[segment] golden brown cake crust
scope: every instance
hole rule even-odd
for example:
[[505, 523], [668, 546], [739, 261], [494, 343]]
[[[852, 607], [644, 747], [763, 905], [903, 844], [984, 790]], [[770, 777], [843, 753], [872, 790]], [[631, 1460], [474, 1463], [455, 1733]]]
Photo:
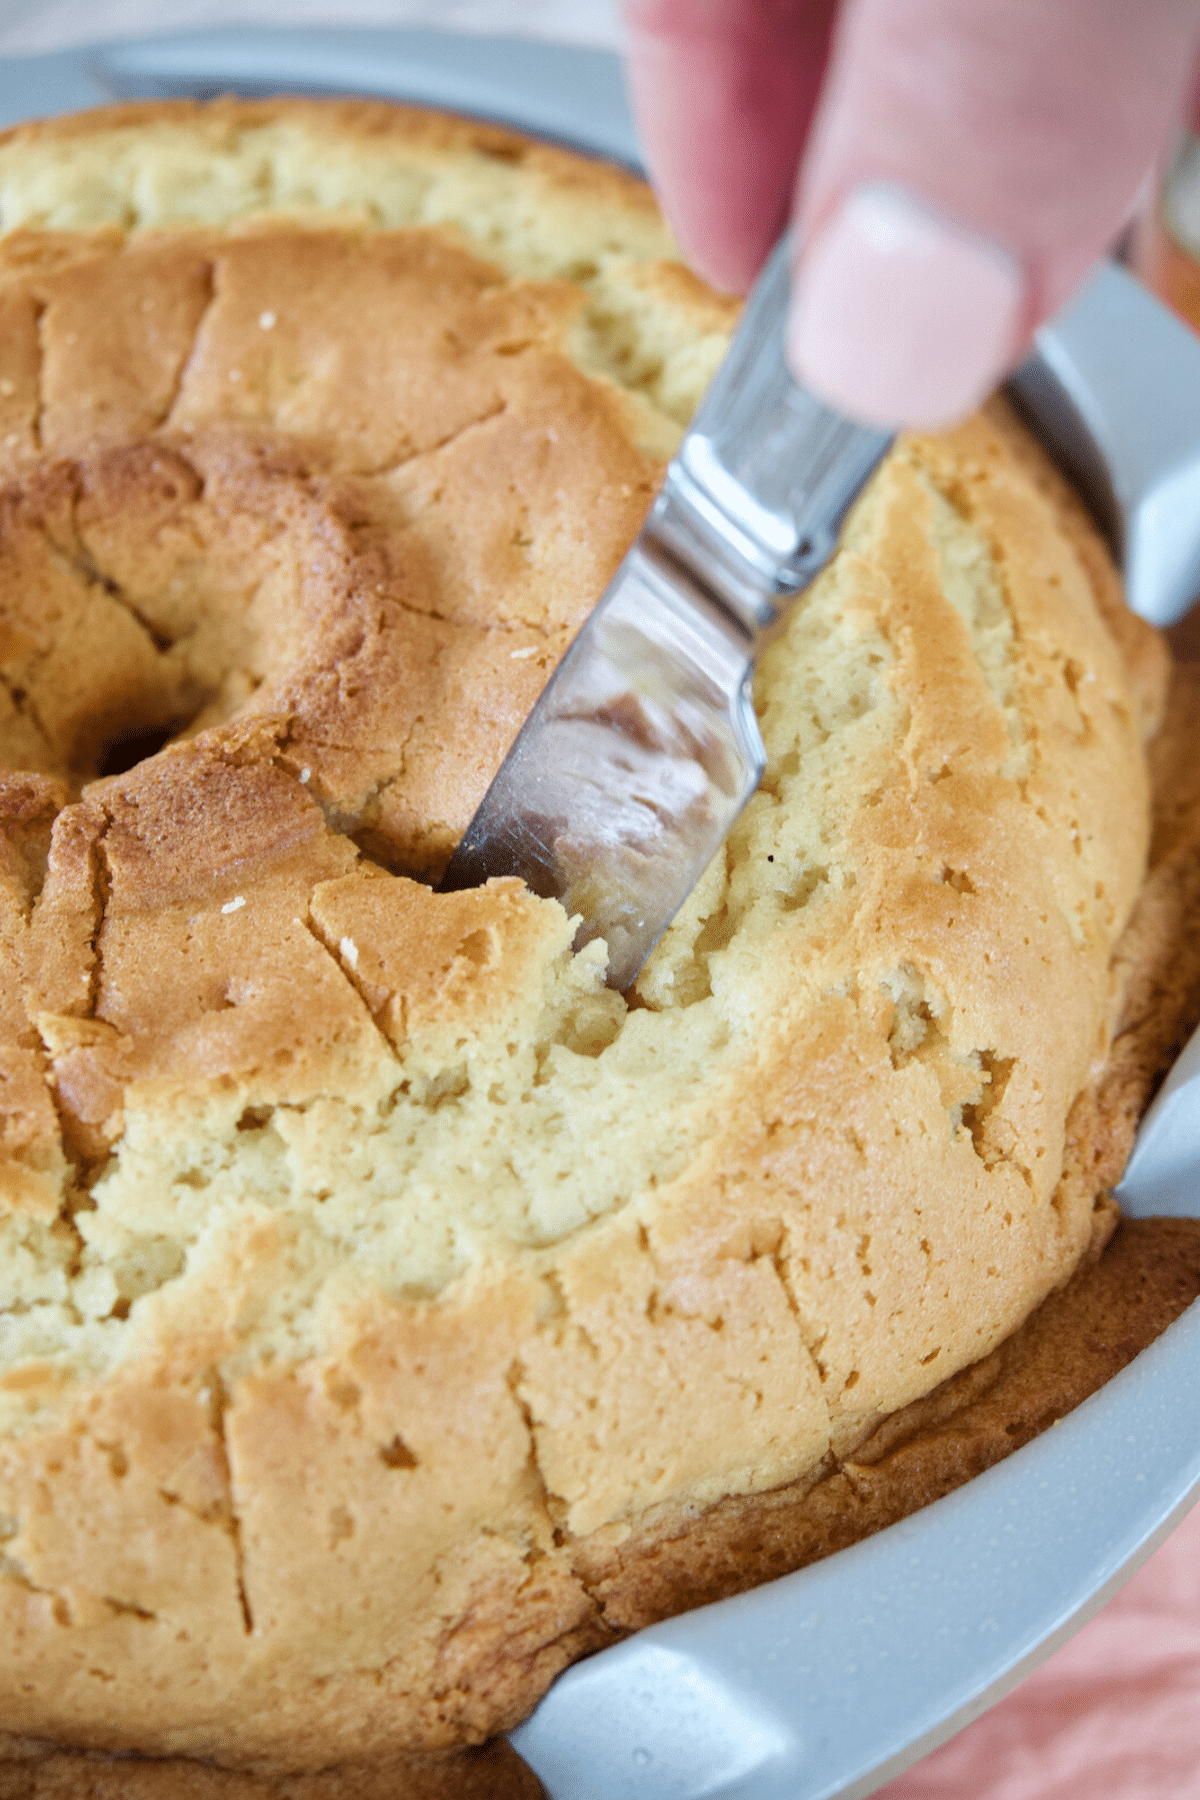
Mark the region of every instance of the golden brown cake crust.
[[[1103, 1087], [1150, 827], [1143, 738], [1159, 712], [1164, 664], [1155, 635], [1122, 615], [1096, 534], [1002, 408], [948, 436], [905, 440], [855, 512], [842, 550], [763, 663], [755, 693], [769, 758], [765, 784], [645, 970], [630, 1006], [605, 990], [596, 948], [572, 955], [570, 921], [511, 882], [441, 897], [422, 884], [438, 872], [545, 677], [632, 537], [731, 315], [680, 269], [640, 189], [509, 136], [378, 108], [230, 104], [116, 110], [68, 127], [21, 128], [0, 141], [0, 379], [3, 877], [6, 1311], [0, 1375], [0, 1698], [15, 1733], [256, 1770], [323, 1767], [479, 1741], [517, 1721], [560, 1669], [655, 1601], [611, 1583], [667, 1521], [729, 1515], [858, 1456], [885, 1419], [996, 1349], [1112, 1229], [1094, 1162], [1112, 1114]], [[122, 771], [114, 755], [155, 730], [176, 740]]]

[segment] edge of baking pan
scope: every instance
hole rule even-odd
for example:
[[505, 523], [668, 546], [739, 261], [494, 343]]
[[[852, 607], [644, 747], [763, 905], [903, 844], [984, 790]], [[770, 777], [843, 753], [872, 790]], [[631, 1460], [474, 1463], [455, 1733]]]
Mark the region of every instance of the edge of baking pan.
[[1116, 1377], [1046, 1433], [951, 1494], [846, 1551], [747, 1593], [649, 1628], [567, 1671], [512, 1741], [558, 1800], [735, 1800], [860, 1800], [987, 1709], [1097, 1611], [1173, 1528], [1200, 1495], [1200, 1437], [1194, 1429], [1194, 1373], [1200, 1353], [1200, 1310], [1194, 1307]]
[[[1194, 1430], [1194, 1371], [1200, 1361], [1200, 1309], [1193, 1308], [1121, 1374], [1050, 1431], [959, 1490], [866, 1541], [807, 1569], [646, 1630], [568, 1670], [511, 1739], [557, 1800], [858, 1800], [989, 1707], [1096, 1611], [1170, 1531], [1200, 1494], [1200, 1444]], [[577, 46], [426, 31], [219, 30], [104, 44], [0, 63], [0, 126], [122, 99], [182, 95], [358, 92], [430, 104], [504, 123], [638, 168], [640, 157], [614, 55]], [[1190, 1167], [1174, 1176], [1169, 1211], [1200, 1214], [1200, 1179]]]
[[591, 155], [601, 155], [641, 172], [640, 153], [616, 55], [587, 47], [495, 35], [455, 34], [423, 29], [369, 30], [233, 28], [140, 38], [85, 46], [52, 55], [8, 58], [0, 67], [0, 125], [128, 99], [211, 97], [227, 92], [253, 98], [273, 93], [324, 95], [352, 93], [435, 106], [513, 126]]

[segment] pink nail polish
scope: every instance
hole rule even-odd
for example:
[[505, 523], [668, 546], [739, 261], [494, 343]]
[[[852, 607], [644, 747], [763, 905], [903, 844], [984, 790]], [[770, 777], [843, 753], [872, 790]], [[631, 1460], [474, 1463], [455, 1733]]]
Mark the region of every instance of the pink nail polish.
[[930, 428], [954, 422], [976, 408], [1003, 376], [1019, 349], [1025, 302], [1023, 272], [1010, 252], [939, 214], [902, 186], [879, 182], [854, 190], [801, 259], [788, 329], [787, 355], [795, 376], [837, 408], [870, 424]]

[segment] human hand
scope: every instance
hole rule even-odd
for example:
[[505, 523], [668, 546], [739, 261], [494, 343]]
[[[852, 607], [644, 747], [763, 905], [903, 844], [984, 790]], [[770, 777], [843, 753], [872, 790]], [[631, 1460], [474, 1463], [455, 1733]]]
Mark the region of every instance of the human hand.
[[794, 375], [835, 406], [873, 425], [927, 427], [953, 422], [976, 406], [1015, 363], [1033, 330], [1068, 299], [1093, 261], [1114, 241], [1161, 155], [1190, 93], [1200, 32], [1200, 0], [834, 0], [624, 0], [631, 95], [657, 189], [685, 255], [718, 288], [744, 290], [791, 214], [798, 251], [787, 350]]

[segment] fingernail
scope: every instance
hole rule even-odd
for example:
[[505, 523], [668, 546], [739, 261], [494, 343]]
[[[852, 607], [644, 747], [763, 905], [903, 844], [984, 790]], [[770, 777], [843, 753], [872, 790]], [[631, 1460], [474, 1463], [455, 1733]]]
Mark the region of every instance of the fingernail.
[[853, 191], [801, 259], [787, 335], [788, 362], [797, 378], [837, 409], [875, 425], [930, 428], [958, 421], [977, 406], [1005, 374], [1019, 347], [1025, 300], [1023, 273], [1010, 252], [936, 212], [903, 187], [879, 182]]

